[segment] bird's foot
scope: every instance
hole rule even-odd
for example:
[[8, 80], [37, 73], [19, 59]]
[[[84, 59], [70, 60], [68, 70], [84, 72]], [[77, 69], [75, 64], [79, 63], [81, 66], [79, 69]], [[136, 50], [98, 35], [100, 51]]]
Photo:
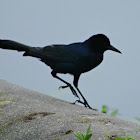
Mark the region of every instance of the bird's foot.
[[60, 86], [59, 89], [63, 88], [62, 89], [69, 87], [70, 86], [65, 85], [67, 86]]
[[69, 84], [65, 86], [60, 86], [59, 89], [63, 88], [62, 89], [69, 87], [73, 94], [74, 95], [80, 100], [80, 98], [74, 88]]
[[73, 103], [75, 104], [77, 102], [82, 104], [87, 108], [97, 111], [99, 110], [95, 109], [94, 109], [88, 105], [90, 104], [87, 103], [87, 101], [81, 102], [83, 101], [77, 100]]

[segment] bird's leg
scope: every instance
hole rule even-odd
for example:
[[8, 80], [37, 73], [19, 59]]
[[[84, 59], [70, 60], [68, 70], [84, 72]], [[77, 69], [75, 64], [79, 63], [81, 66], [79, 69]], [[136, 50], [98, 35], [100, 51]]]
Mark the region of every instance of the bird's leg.
[[80, 101], [80, 98], [75, 90], [71, 85], [71, 84], [60, 78], [61, 77], [56, 76], [55, 78], [56, 78], [65, 83], [66, 85], [67, 86], [62, 86], [58, 88], [65, 88], [69, 87], [74, 95], [79, 98]]
[[84, 106], [89, 108], [90, 109], [96, 110], [97, 112], [97, 109], [95, 109], [91, 108], [86, 100], [82, 94], [78, 87], [78, 82], [80, 75], [81, 74], [76, 74], [74, 75], [74, 79], [73, 83], [75, 87], [83, 99], [85, 101], [83, 102], [79, 100], [76, 100], [75, 103], [78, 102], [84, 105]]
[[90, 107], [90, 106], [82, 94], [78, 87], [76, 87], [77, 90], [83, 99], [85, 101], [83, 102], [79, 100], [76, 100], [76, 102], [78, 102], [84, 105], [86, 106], [84, 107], [89, 107], [87, 108], [92, 109], [96, 111], [99, 111], [96, 109], [91, 108], [93, 107]]
[[[51, 72], [51, 73], [53, 77], [58, 79], [66, 84], [66, 86], [62, 86], [62, 88], [64, 88], [69, 87], [74, 95], [79, 98], [80, 101], [80, 98], [75, 90], [71, 85], [71, 84], [67, 82], [59, 77], [58, 77], [54, 71]], [[60, 86], [60, 88], [61, 88], [61, 87]]]

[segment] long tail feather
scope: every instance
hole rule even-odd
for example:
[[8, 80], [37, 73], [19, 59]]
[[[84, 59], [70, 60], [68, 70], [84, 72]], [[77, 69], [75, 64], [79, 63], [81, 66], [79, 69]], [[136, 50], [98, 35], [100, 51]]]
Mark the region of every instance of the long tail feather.
[[28, 51], [30, 47], [26, 45], [13, 41], [9, 40], [0, 40], [0, 48], [5, 49], [13, 50], [22, 51]]

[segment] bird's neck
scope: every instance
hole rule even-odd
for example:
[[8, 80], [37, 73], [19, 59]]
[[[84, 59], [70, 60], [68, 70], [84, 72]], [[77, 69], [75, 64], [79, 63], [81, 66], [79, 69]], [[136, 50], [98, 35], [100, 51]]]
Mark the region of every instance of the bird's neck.
[[86, 45], [83, 45], [89, 48], [91, 52], [98, 53], [104, 53], [105, 51], [101, 45], [100, 47], [100, 45], [95, 43], [95, 45], [92, 41], [92, 43], [89, 41], [85, 41], [84, 44]]

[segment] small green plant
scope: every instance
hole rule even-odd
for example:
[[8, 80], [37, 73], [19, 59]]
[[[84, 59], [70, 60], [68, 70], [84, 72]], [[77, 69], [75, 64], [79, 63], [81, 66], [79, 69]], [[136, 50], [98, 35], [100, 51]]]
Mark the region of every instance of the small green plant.
[[[87, 130], [87, 132], [85, 136], [83, 135], [85, 134], [81, 134], [75, 131], [73, 131], [74, 135], [80, 140], [89, 140], [91, 137], [92, 136], [91, 131], [91, 124], [90, 124]], [[117, 140], [135, 140], [136, 135], [140, 130], [140, 126], [138, 129], [137, 127], [136, 133], [135, 131], [134, 136], [127, 136], [123, 138], [118, 137], [109, 135], [110, 134], [105, 134], [105, 135], [108, 139]]]
[[87, 132], [85, 136], [83, 135], [85, 134], [80, 134], [80, 133], [73, 131], [75, 132], [73, 132], [76, 137], [80, 139], [78, 140], [89, 140], [91, 137], [92, 136], [91, 131], [91, 124], [90, 124], [87, 130]]
[[[107, 114], [108, 114], [109, 110], [110, 110], [108, 106], [107, 105], [103, 105], [102, 107], [102, 111], [100, 112]], [[110, 115], [115, 116], [118, 114], [118, 109], [116, 109], [112, 111]]]
[[108, 134], [105, 134], [105, 135], [108, 139], [119, 140], [134, 140], [136, 139], [132, 136], [127, 136], [124, 138], [115, 137]]
[[102, 105], [102, 111], [100, 112], [107, 114], [109, 110], [109, 107], [106, 105]]
[[108, 134], [105, 134], [106, 137], [110, 139], [117, 140], [135, 140], [136, 134], [140, 131], [140, 127], [139, 126], [136, 130], [136, 133], [135, 131], [134, 136], [127, 136], [123, 138], [115, 137], [112, 136]]
[[[140, 127], [138, 127], [135, 132], [133, 136], [127, 136], [123, 138], [121, 138], [109, 135], [110, 134], [105, 134], [105, 135], [108, 139], [117, 140], [135, 140], [136, 134], [140, 131]], [[115, 110], [110, 114], [113, 115], [117, 115], [115, 114], [119, 112]], [[140, 118], [137, 117], [136, 120], [140, 122]]]
[[115, 116], [117, 115], [119, 111], [117, 110], [119, 109], [114, 109], [116, 110], [112, 111], [110, 115]]

